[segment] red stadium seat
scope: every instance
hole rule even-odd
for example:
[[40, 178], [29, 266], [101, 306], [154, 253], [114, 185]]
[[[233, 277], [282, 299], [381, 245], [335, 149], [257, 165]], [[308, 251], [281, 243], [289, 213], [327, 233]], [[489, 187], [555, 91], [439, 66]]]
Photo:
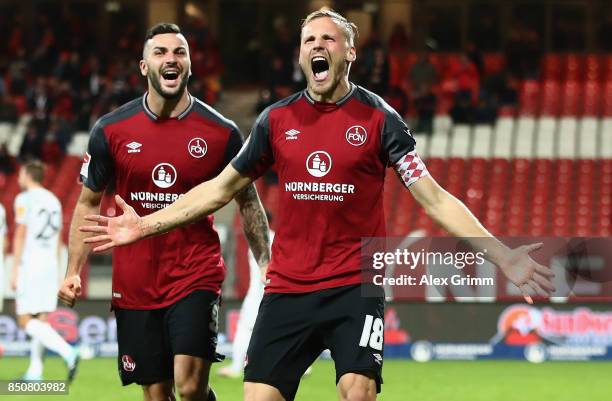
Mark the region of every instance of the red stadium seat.
[[600, 55], [590, 54], [585, 56], [584, 64], [585, 72], [585, 81], [598, 81], [601, 77], [601, 60], [599, 56]]
[[542, 64], [542, 74], [544, 79], [549, 80], [560, 80], [561, 76], [562, 64], [561, 56], [558, 54], [548, 54], [543, 57]]
[[541, 113], [544, 116], [558, 116], [560, 107], [560, 84], [556, 81], [550, 80], [544, 82], [543, 87]]
[[584, 60], [581, 55], [573, 54], [568, 54], [565, 58], [564, 68], [564, 72], [563, 76], [564, 80], [573, 81], [577, 81], [582, 80], [583, 76], [583, 64]]
[[540, 85], [538, 81], [532, 80], [527, 80], [522, 83], [520, 87], [519, 102], [520, 103], [519, 110], [520, 114], [529, 116], [533, 116], [539, 114], [540, 100]]
[[604, 98], [603, 99], [603, 116], [610, 117], [612, 116], [612, 80], [608, 80], [605, 84], [603, 94]]
[[563, 84], [563, 91], [561, 107], [561, 115], [568, 116], [575, 116], [579, 114], [580, 94], [580, 89], [579, 85], [577, 81], [568, 81]]
[[599, 117], [601, 114], [601, 86], [598, 81], [589, 80], [585, 82], [583, 92], [584, 97], [582, 114], [585, 116], [595, 117]]

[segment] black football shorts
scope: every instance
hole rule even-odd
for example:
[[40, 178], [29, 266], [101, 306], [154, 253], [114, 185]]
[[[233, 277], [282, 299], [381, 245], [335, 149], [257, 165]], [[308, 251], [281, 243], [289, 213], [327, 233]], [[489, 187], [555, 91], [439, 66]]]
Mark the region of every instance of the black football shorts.
[[168, 307], [151, 310], [131, 310], [114, 308], [117, 323], [118, 351], [118, 368], [123, 385], [134, 383], [143, 385], [156, 383], [173, 379], [173, 370], [174, 356], [178, 354], [200, 357], [213, 362], [223, 359], [216, 353], [218, 326], [218, 315], [220, 299], [216, 293], [204, 290], [196, 290]]
[[336, 384], [345, 373], [360, 373], [376, 379], [377, 393], [381, 391], [384, 336], [384, 295], [381, 290], [380, 297], [362, 297], [361, 292], [361, 285], [351, 285], [307, 293], [289, 294], [266, 294], [261, 303], [248, 350], [244, 378], [245, 382], [265, 383], [278, 389], [286, 401], [292, 401], [296, 394], [300, 379], [305, 371], [325, 349], [329, 349], [336, 367]]

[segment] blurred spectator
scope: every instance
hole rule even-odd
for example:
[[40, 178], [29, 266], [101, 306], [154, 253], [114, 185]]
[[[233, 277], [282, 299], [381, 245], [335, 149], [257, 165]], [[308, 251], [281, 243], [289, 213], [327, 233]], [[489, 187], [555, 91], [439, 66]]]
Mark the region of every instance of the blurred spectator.
[[456, 90], [456, 98], [463, 97], [470, 101], [474, 101], [478, 98], [479, 82], [479, 75], [474, 63], [470, 60], [466, 54], [462, 54], [459, 58], [458, 62], [455, 63], [450, 66], [448, 74], [448, 78], [452, 81]]
[[10, 101], [10, 99], [7, 95], [3, 96], [0, 95], [0, 122], [7, 122], [15, 124], [18, 120], [18, 111], [14, 103]]
[[535, 30], [524, 28], [520, 26], [514, 26], [510, 32], [508, 40], [505, 49], [505, 58], [510, 73], [515, 77], [519, 79], [537, 79], [539, 72], [539, 66], [541, 55], [541, 47], [539, 34]]
[[45, 122], [51, 109], [50, 104], [50, 98], [48, 92], [48, 87], [47, 82], [44, 77], [40, 76], [37, 79], [34, 87], [28, 89], [27, 96], [28, 107], [32, 114], [34, 119]]
[[49, 132], [44, 136], [44, 141], [41, 147], [41, 159], [44, 163], [49, 164], [57, 164], [63, 159], [64, 153], [59, 145], [53, 132]]
[[264, 89], [259, 92], [259, 97], [256, 106], [256, 112], [259, 114], [266, 108], [274, 103], [279, 99], [275, 96], [274, 92], [268, 89]]
[[450, 111], [451, 118], [455, 124], [471, 124], [474, 120], [473, 116], [474, 112], [474, 108], [472, 102], [471, 97], [467, 97], [462, 95], [456, 94], [455, 101]]
[[429, 54], [426, 52], [421, 52], [418, 57], [417, 62], [412, 67], [409, 73], [409, 79], [413, 87], [417, 92], [424, 91], [425, 88], [431, 88], [437, 84], [438, 78], [436, 69], [429, 59]]
[[18, 48], [16, 51], [16, 55], [9, 64], [8, 69], [8, 80], [10, 83], [10, 93], [13, 95], [24, 95], [27, 87], [26, 76], [28, 68], [28, 64], [25, 55], [25, 48]]
[[405, 52], [409, 46], [409, 38], [405, 28], [404, 24], [400, 23], [396, 23], [393, 27], [390, 35], [388, 44], [389, 52], [392, 54]]
[[23, 162], [34, 159], [41, 159], [42, 153], [42, 136], [34, 122], [30, 122], [28, 125], [25, 136], [20, 149], [18, 158], [20, 162]]
[[293, 91], [295, 92], [305, 89], [306, 85], [304, 74], [299, 64], [299, 51], [300, 49], [298, 45], [294, 49], [293, 59], [292, 66], [292, 75]]
[[473, 42], [469, 42], [466, 47], [466, 53], [467, 57], [473, 64], [476, 68], [478, 72], [479, 77], [484, 77], [484, 62], [482, 54]]
[[1, 143], [0, 146], [0, 173], [7, 175], [12, 174], [15, 170], [15, 166], [14, 161], [10, 155], [7, 147], [5, 143]]
[[364, 84], [368, 89], [381, 96], [386, 96], [387, 94], [389, 82], [389, 64], [387, 55], [382, 47], [374, 49], [370, 59], [366, 61], [363, 71], [364, 75]]
[[435, 113], [437, 98], [434, 92], [434, 88], [438, 81], [438, 77], [437, 72], [434, 66], [430, 61], [428, 52], [421, 52], [416, 63], [414, 64], [409, 73], [410, 80], [412, 87], [413, 100], [417, 116], [417, 122], [415, 128], [416, 132], [422, 132], [431, 134], [433, 129], [433, 118]]

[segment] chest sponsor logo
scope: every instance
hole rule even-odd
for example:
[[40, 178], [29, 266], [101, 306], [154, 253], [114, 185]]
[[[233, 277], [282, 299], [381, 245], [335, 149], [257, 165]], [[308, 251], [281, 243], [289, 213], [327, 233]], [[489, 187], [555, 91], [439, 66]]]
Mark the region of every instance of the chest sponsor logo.
[[367, 138], [367, 132], [363, 126], [356, 125], [349, 128], [346, 132], [345, 136], [348, 143], [352, 145], [357, 147], [362, 145], [366, 142]]
[[127, 149], [128, 147], [128, 153], [140, 153], [141, 151], [142, 144], [134, 141], [126, 145]]
[[201, 158], [205, 156], [207, 152], [207, 144], [205, 140], [201, 138], [193, 138], [188, 145], [188, 151], [191, 156], [195, 158]]
[[300, 131], [295, 129], [291, 129], [286, 131], [285, 130], [286, 140], [297, 140], [298, 138], [298, 134], [300, 134]]
[[175, 168], [171, 164], [167, 163], [160, 163], [153, 169], [152, 174], [152, 179], [155, 185], [160, 188], [168, 188], [172, 186], [176, 181], [177, 177], [177, 173]]
[[328, 152], [322, 151], [315, 151], [310, 154], [307, 159], [306, 163], [306, 167], [309, 174], [315, 177], [322, 177], [328, 174], [331, 169], [332, 165], [332, 159]]

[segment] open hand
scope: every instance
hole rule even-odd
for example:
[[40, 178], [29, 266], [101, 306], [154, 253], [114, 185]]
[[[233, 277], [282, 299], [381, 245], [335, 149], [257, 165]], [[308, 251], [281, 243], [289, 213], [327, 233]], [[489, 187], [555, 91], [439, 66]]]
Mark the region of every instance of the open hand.
[[101, 243], [94, 248], [92, 252], [102, 252], [118, 246], [126, 245], [134, 242], [144, 237], [142, 229], [142, 218], [135, 212], [134, 208], [128, 205], [119, 195], [115, 195], [116, 202], [123, 212], [123, 214], [114, 218], [98, 215], [89, 215], [85, 216], [85, 220], [98, 223], [98, 225], [79, 227], [79, 231], [99, 234], [85, 239], [84, 242], [90, 244], [96, 244]]
[[541, 265], [533, 260], [528, 254], [542, 247], [543, 243], [535, 243], [537, 244], [524, 245], [511, 250], [507, 258], [499, 267], [509, 280], [513, 282], [520, 290], [524, 298], [530, 304], [534, 304], [531, 295], [538, 295], [544, 297], [551, 296], [555, 289], [551, 281], [554, 276], [553, 271], [548, 267]]

